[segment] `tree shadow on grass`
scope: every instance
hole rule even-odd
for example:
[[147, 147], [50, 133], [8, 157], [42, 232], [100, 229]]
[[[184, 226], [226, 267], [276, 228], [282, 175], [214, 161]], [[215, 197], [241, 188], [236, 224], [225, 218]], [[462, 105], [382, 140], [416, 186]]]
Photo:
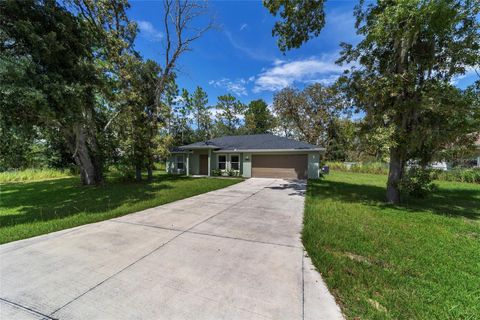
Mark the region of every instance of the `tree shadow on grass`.
[[405, 196], [402, 199], [402, 204], [397, 206], [391, 205], [385, 203], [385, 192], [387, 188], [369, 184], [359, 184], [340, 182], [325, 180], [319, 180], [309, 183], [308, 194], [312, 196], [331, 199], [349, 203], [361, 203], [382, 208], [396, 208], [413, 212], [428, 211], [438, 215], [462, 217], [474, 220], [480, 219], [480, 186], [472, 184], [471, 188], [450, 189], [443, 187], [438, 190], [426, 198], [421, 199]]
[[[44, 181], [21, 183], [13, 183], [1, 185], [0, 209], [6, 213], [0, 215], [0, 227], [10, 226], [40, 221], [46, 221], [63, 218], [81, 213], [94, 214], [101, 214], [115, 209], [124, 205], [132, 205], [139, 202], [154, 198], [158, 191], [174, 188], [167, 182], [172, 181], [189, 179], [183, 177], [168, 175], [162, 175], [157, 177], [151, 182], [144, 181], [140, 182], [126, 181], [116, 178], [111, 179], [103, 185], [97, 186], [81, 186], [78, 178], [67, 178]], [[7, 210], [19, 208], [9, 215]]]

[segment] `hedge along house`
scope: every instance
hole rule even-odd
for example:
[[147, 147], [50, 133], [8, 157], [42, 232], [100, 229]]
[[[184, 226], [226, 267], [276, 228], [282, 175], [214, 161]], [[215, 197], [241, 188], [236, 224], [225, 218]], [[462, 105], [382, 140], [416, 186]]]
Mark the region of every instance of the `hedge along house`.
[[248, 178], [253, 177], [283, 178], [292, 179], [318, 179], [320, 172], [320, 155], [326, 149], [320, 147], [290, 139], [269, 134], [258, 134], [254, 135], [226, 136], [192, 144], [174, 148], [166, 164], [167, 172], [178, 174], [211, 176], [220, 174], [225, 175], [235, 175]]

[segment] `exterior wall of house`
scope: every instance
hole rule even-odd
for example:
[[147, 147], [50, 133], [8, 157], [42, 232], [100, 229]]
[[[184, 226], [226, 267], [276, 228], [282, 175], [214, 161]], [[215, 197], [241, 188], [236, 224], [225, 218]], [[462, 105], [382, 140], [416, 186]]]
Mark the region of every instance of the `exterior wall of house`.
[[193, 152], [190, 156], [189, 162], [190, 164], [190, 174], [193, 175], [198, 175], [199, 173], [199, 153], [197, 152]]
[[[218, 155], [227, 155], [227, 162], [226, 166], [228, 170], [231, 166], [231, 155], [239, 155], [239, 167], [240, 171], [239, 175], [247, 178], [251, 178], [251, 169], [252, 153], [228, 152], [223, 153], [219, 152], [210, 152], [211, 155], [210, 160], [210, 172], [218, 168]], [[320, 171], [320, 152], [306, 152], [308, 155], [308, 179], [318, 179]], [[198, 175], [200, 171], [200, 154], [209, 154], [209, 150], [197, 150], [189, 154], [189, 175]], [[168, 173], [185, 174], [187, 170], [179, 170], [176, 166], [176, 155], [183, 155], [180, 153], [173, 153], [166, 161], [166, 169]], [[292, 154], [288, 152], [278, 153], [268, 153], [262, 152], [258, 154], [273, 154], [271, 155]], [[187, 155], [183, 153], [184, 159], [184, 163], [185, 169], [187, 164]]]
[[243, 153], [242, 160], [242, 167], [241, 165], [242, 171], [242, 176], [246, 178], [250, 178], [251, 176], [251, 164], [252, 154], [250, 153]]
[[308, 178], [311, 179], [317, 179], [319, 178], [320, 168], [320, 153], [318, 152], [311, 152], [309, 153], [308, 154]]
[[212, 152], [211, 163], [211, 170], [215, 170], [218, 169], [218, 156], [221, 155], [225, 155], [226, 157], [226, 170], [224, 171], [228, 171], [231, 167], [231, 155], [235, 155], [239, 156], [239, 176], [244, 176], [243, 173], [244, 172], [243, 167], [243, 153], [239, 152]]
[[172, 155], [170, 155], [166, 160], [165, 168], [167, 173], [172, 173], [174, 169], [174, 164]]
[[[166, 172], [172, 174], [184, 174], [186, 173], [186, 169], [187, 161], [186, 154], [180, 153], [173, 153], [167, 158], [166, 163]], [[176, 159], [177, 156], [183, 156], [184, 158], [184, 169], [182, 170], [177, 168], [177, 164]], [[191, 170], [191, 161], [189, 161], [190, 167]]]

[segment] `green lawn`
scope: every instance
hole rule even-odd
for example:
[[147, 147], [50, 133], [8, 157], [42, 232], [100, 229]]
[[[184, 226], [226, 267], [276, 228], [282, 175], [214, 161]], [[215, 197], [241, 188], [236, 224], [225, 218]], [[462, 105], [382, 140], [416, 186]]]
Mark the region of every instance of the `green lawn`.
[[163, 204], [221, 188], [238, 183], [240, 179], [192, 178], [178, 177], [157, 173], [153, 182], [147, 183], [124, 182], [119, 179], [110, 179], [104, 186], [90, 187], [81, 186], [78, 178], [67, 178], [41, 181], [0, 184], [0, 243], [4, 243], [111, 218]]
[[309, 181], [307, 194], [303, 240], [306, 249], [348, 318], [373, 319], [480, 319], [480, 185], [451, 182], [438, 182], [439, 190], [429, 198], [421, 200], [407, 199], [402, 206], [396, 207], [383, 204], [386, 176], [380, 175], [333, 172], [323, 180]]

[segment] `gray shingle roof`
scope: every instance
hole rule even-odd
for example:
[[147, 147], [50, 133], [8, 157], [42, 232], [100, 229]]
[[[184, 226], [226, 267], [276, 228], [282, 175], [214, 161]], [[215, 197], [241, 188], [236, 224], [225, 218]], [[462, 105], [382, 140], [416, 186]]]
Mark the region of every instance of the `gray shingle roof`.
[[249, 135], [227, 136], [216, 138], [202, 142], [198, 142], [188, 145], [180, 147], [182, 149], [187, 149], [207, 148], [223, 150], [279, 150], [284, 149], [291, 150], [293, 149], [298, 150], [321, 149], [320, 147], [291, 139], [270, 134], [256, 134], [254, 135]]

